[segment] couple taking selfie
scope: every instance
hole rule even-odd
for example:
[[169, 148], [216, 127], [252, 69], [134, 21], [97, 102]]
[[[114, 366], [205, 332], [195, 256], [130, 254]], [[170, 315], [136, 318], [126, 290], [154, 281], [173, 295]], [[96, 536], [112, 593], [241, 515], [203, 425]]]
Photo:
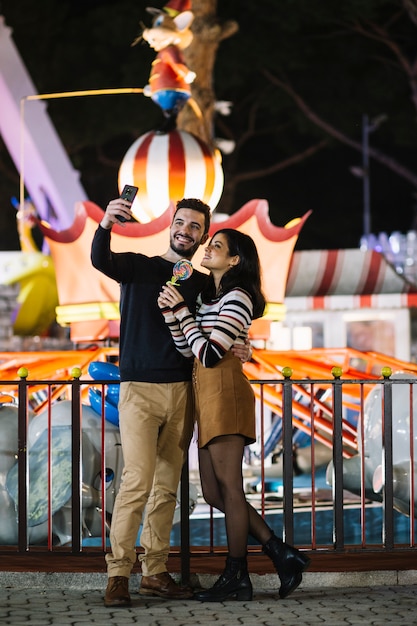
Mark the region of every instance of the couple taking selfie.
[[[253, 592], [247, 566], [248, 534], [254, 538], [273, 562], [280, 581], [279, 594], [283, 599], [297, 588], [310, 561], [308, 557], [276, 536], [258, 512], [246, 500], [243, 486], [242, 463], [245, 446], [256, 441], [254, 394], [241, 366], [250, 356], [248, 333], [251, 321], [263, 315], [265, 302], [261, 287], [260, 263], [255, 244], [249, 236], [233, 229], [219, 229], [209, 241], [211, 208], [199, 199], [182, 199], [177, 204], [170, 228], [169, 247], [164, 254], [151, 257], [136, 252], [116, 253], [111, 250], [111, 230], [114, 225], [131, 219], [131, 202], [118, 197], [109, 203], [93, 238], [91, 256], [93, 266], [120, 284], [120, 378], [119, 419], [124, 466], [120, 488], [115, 501], [110, 530], [111, 551], [106, 554], [108, 581], [103, 604], [108, 607], [130, 606], [129, 577], [137, 559], [136, 540], [142, 523], [140, 542], [143, 552], [139, 556], [142, 572], [139, 593], [171, 599], [194, 599], [202, 601], [251, 600]], [[198, 459], [203, 497], [208, 504], [224, 513], [228, 550], [224, 571], [211, 589], [196, 590], [179, 584], [166, 571], [178, 484], [196, 420], [198, 429]], [[194, 270], [178, 287], [173, 279], [174, 265], [182, 260], [190, 261], [200, 245], [206, 245], [202, 265], [210, 274]]]

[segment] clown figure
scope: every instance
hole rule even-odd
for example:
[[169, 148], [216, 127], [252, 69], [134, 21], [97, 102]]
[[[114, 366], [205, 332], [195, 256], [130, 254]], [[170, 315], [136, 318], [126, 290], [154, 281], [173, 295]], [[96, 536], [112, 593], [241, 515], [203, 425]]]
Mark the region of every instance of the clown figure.
[[182, 51], [190, 45], [193, 37], [190, 27], [194, 17], [190, 9], [190, 0], [171, 0], [162, 10], [154, 8], [147, 8], [148, 12], [155, 16], [151, 27], [144, 29], [142, 35], [132, 44], [134, 45], [141, 39], [145, 40], [158, 54], [153, 62], [148, 84], [144, 89], [144, 94], [152, 99], [162, 109], [166, 122], [162, 130], [166, 132], [175, 128], [177, 115], [191, 96], [190, 85], [196, 77], [195, 73], [189, 70], [184, 60]]

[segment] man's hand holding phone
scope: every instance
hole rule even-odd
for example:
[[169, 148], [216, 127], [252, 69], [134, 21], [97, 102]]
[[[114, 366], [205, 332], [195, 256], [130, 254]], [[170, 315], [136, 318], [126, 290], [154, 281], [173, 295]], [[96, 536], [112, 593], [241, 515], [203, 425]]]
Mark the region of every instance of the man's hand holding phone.
[[119, 198], [110, 201], [108, 205], [104, 216], [100, 223], [101, 226], [106, 229], [111, 229], [114, 224], [119, 224], [124, 225], [124, 223], [132, 220], [131, 206], [135, 198], [138, 191], [138, 187], [131, 185], [125, 185]]
[[[138, 187], [131, 185], [125, 185], [123, 189], [120, 197], [121, 199], [126, 200], [132, 204], [136, 196], [138, 191]], [[117, 219], [121, 222], [125, 222], [127, 221], [124, 215], [119, 215]]]

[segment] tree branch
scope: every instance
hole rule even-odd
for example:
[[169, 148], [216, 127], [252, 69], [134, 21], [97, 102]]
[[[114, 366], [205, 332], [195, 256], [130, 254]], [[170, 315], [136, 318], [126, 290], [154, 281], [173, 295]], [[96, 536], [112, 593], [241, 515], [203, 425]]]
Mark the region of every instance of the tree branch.
[[[321, 118], [303, 99], [292, 87], [288, 82], [281, 80], [264, 68], [263, 73], [268, 80], [283, 90], [290, 96], [297, 106], [311, 122], [320, 128], [329, 135], [344, 144], [359, 152], [362, 152], [362, 143], [354, 140]], [[417, 188], [417, 175], [407, 168], [399, 163], [393, 158], [370, 146], [369, 151], [369, 156], [396, 173]]]
[[272, 165], [268, 167], [263, 168], [240, 173], [233, 176], [235, 184], [243, 181], [247, 181], [267, 176], [292, 166], [312, 156], [319, 151], [326, 147], [329, 143], [327, 139], [323, 139], [318, 143], [297, 154]]
[[417, 113], [417, 59], [410, 61], [404, 53], [401, 48], [385, 28], [374, 23], [370, 23], [366, 29], [361, 23], [355, 23], [354, 28], [355, 31], [363, 36], [377, 41], [387, 47], [391, 52], [406, 75], [409, 83], [411, 94], [411, 99]]

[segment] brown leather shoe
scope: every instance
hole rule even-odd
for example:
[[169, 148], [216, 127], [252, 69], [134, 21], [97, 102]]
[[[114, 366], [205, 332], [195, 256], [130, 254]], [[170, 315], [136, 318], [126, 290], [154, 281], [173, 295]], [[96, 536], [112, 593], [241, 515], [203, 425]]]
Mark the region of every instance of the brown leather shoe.
[[180, 586], [173, 580], [168, 572], [163, 572], [152, 576], [142, 576], [139, 592], [142, 595], [153, 595], [169, 599], [188, 599], [193, 597], [193, 592], [191, 588], [187, 586], [185, 587]]
[[104, 607], [116, 607], [131, 606], [131, 600], [129, 592], [129, 578], [122, 576], [117, 576], [108, 578], [108, 583], [105, 594], [104, 601]]

